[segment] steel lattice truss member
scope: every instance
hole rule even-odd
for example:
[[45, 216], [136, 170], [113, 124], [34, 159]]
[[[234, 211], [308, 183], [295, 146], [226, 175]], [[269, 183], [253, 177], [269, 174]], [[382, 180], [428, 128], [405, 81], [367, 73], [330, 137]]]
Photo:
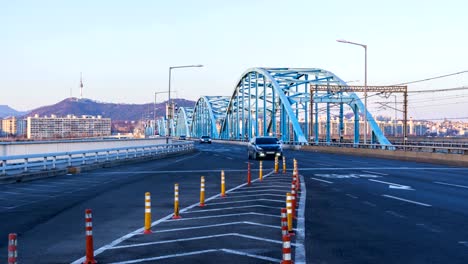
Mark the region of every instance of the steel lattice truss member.
[[229, 102], [229, 97], [225, 96], [204, 96], [199, 98], [195, 106], [192, 118], [191, 137], [200, 137], [204, 135], [207, 135], [213, 138], [219, 138], [219, 128], [221, 125], [226, 112], [227, 105]]
[[[235, 140], [246, 139], [260, 135], [273, 135], [286, 142], [292, 142], [307, 143], [312, 130], [309, 85], [338, 85], [347, 86], [345, 82], [331, 72], [316, 68], [251, 68], [244, 72], [240, 78], [230, 99], [220, 133], [220, 138]], [[341, 103], [348, 104], [356, 114], [364, 111], [362, 103], [356, 94], [343, 92], [328, 92], [322, 93], [316, 92], [313, 99], [315, 104], [322, 103], [332, 104]], [[378, 127], [372, 116], [368, 112], [368, 119], [378, 141], [382, 144], [390, 144]], [[355, 130], [359, 136], [359, 124]], [[328, 131], [330, 128], [329, 121], [328, 123]], [[319, 131], [317, 125], [315, 131]]]
[[175, 133], [172, 134], [176, 136], [186, 135], [187, 137], [191, 137], [190, 130], [192, 122], [192, 115], [193, 117], [194, 108], [188, 107], [179, 107], [179, 108], [176, 114], [175, 127]]

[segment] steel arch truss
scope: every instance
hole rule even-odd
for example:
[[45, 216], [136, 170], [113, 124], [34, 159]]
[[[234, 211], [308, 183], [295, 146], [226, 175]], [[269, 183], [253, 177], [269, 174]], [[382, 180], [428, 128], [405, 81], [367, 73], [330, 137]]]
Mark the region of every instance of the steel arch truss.
[[194, 110], [194, 108], [190, 107], [180, 107], [177, 112], [176, 115], [175, 127], [175, 131], [174, 135], [177, 136], [186, 135], [187, 137], [191, 137], [190, 130], [192, 122], [192, 118]]
[[[311, 123], [311, 100], [309, 85], [341, 85], [346, 86], [345, 82], [332, 73], [318, 68], [251, 68], [244, 72], [239, 80], [229, 101], [220, 132], [220, 137], [224, 139], [243, 140], [260, 135], [273, 135], [286, 142], [292, 142], [307, 143], [312, 131]], [[359, 120], [358, 112], [364, 112], [364, 107], [357, 95], [353, 93], [337, 92], [328, 91], [323, 93], [314, 93], [313, 101], [317, 110], [317, 103], [327, 103], [327, 116], [329, 121], [329, 110], [330, 104], [338, 104], [342, 107], [343, 103], [349, 105]], [[368, 117], [371, 128], [380, 144], [390, 144], [381, 131], [372, 116], [367, 112]], [[359, 135], [359, 124], [355, 132]], [[315, 129], [317, 135], [318, 128], [317, 123]]]
[[202, 96], [197, 102], [195, 106], [192, 118], [191, 135], [193, 137], [200, 137], [204, 135], [207, 135], [213, 138], [219, 138], [219, 128], [221, 125], [226, 112], [227, 105], [229, 102], [229, 97], [223, 96]]

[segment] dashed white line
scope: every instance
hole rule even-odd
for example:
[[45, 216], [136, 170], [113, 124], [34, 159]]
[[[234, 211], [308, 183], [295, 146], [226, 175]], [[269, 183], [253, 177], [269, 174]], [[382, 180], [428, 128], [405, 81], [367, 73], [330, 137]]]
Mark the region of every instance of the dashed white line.
[[368, 201], [363, 201], [364, 204], [374, 207], [377, 207], [377, 205]]
[[468, 247], [468, 241], [459, 241], [458, 243], [463, 245], [467, 247]]
[[347, 194], [345, 195], [354, 199], [358, 199], [358, 197], [350, 194]]
[[405, 216], [400, 214], [393, 211], [388, 210], [386, 211], [385, 212], [393, 216], [400, 218], [406, 218]]
[[419, 202], [406, 199], [394, 196], [388, 195], [381, 195], [388, 198], [389, 198], [398, 200], [403, 201], [410, 203], [419, 205], [429, 207], [433, 206], [432, 205], [424, 203]]
[[443, 182], [435, 182], [433, 183], [444, 185], [456, 187], [464, 188], [468, 189], [468, 186], [460, 185], [456, 184], [452, 184]]
[[416, 225], [425, 229], [431, 232], [436, 233], [441, 233], [442, 231], [438, 229], [434, 228], [431, 227], [423, 223], [420, 223], [416, 224]]
[[312, 177], [309, 178], [316, 181], [318, 181], [323, 182], [331, 184], [333, 184], [333, 182], [320, 179]]
[[389, 175], [388, 174], [376, 172], [363, 170], [363, 172], [374, 174], [385, 176]]

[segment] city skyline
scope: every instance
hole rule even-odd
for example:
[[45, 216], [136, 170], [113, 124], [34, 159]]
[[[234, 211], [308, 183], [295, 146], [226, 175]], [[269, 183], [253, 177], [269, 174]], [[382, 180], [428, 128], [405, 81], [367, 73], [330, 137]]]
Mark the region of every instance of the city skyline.
[[[170, 65], [203, 64], [205, 68], [173, 71], [172, 89], [178, 92], [172, 96], [196, 101], [200, 95], [231, 95], [237, 80], [246, 69], [257, 66], [274, 67], [316, 67], [331, 71], [346, 81], [357, 81], [352, 84], [362, 85], [364, 77], [364, 53], [361, 48], [337, 43], [336, 38], [368, 44], [368, 85], [389, 85], [467, 70], [468, 54], [463, 50], [468, 44], [468, 38], [462, 33], [468, 21], [463, 12], [467, 4], [462, 1], [437, 2], [429, 1], [423, 5], [401, 1], [389, 3], [375, 3], [371, 1], [346, 2], [332, 1], [315, 5], [306, 1], [292, 1], [285, 4], [279, 1], [238, 1], [221, 5], [214, 1], [155, 3], [146, 0], [135, 3], [94, 2], [66, 3], [52, 1], [40, 2], [4, 2], [0, 12], [0, 22], [5, 25], [5, 41], [0, 42], [0, 48], [6, 51], [5, 61], [0, 68], [5, 74], [0, 77], [0, 85], [4, 90], [0, 103], [21, 111], [55, 103], [69, 96], [79, 97], [80, 72], [83, 72], [83, 97], [112, 103], [148, 103], [153, 101], [154, 92], [167, 90], [167, 72]], [[409, 116], [421, 118], [467, 117], [466, 111], [468, 91], [410, 95]], [[468, 73], [446, 78], [408, 85], [410, 91], [461, 87], [468, 85]], [[380, 107], [371, 103], [369, 111], [375, 116], [380, 114]], [[167, 100], [166, 95], [159, 95], [161, 101]]]

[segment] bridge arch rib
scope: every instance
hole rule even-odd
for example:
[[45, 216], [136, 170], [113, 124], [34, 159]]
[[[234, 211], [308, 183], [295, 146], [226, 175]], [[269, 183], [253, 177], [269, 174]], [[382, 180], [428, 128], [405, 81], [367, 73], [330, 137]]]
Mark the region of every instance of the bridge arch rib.
[[176, 114], [175, 131], [174, 136], [179, 136], [184, 135], [188, 137], [191, 137], [190, 133], [192, 121], [193, 111], [194, 113], [194, 108], [190, 107], [179, 107]]
[[[229, 100], [220, 130], [220, 138], [234, 140], [242, 140], [261, 135], [273, 135], [286, 142], [296, 142], [305, 144], [314, 135], [318, 140], [318, 122], [312, 129], [312, 112], [316, 113], [315, 119], [317, 120], [318, 103], [327, 103], [327, 142], [330, 142], [329, 134], [330, 124], [330, 105], [335, 104], [340, 105], [342, 115], [343, 104], [349, 105], [355, 114], [355, 120], [359, 121], [359, 114], [366, 110], [356, 93], [338, 92], [315, 92], [312, 98], [309, 90], [311, 85], [336, 85], [347, 86], [345, 82], [331, 72], [317, 68], [250, 68], [242, 74], [237, 83], [233, 93]], [[367, 112], [368, 120], [373, 134], [381, 144], [390, 144], [381, 131], [371, 114]], [[359, 134], [359, 123], [356, 123], [355, 133]], [[355, 143], [359, 143], [359, 136], [355, 137]], [[310, 109], [314, 107], [311, 102], [315, 103], [315, 109]], [[341, 120], [339, 129], [342, 129]]]
[[225, 114], [226, 108], [229, 98], [225, 96], [203, 96], [199, 98], [195, 105], [192, 117], [192, 122], [190, 135], [193, 137], [200, 137], [204, 135], [207, 135], [213, 138], [219, 138], [219, 128], [221, 124]]

